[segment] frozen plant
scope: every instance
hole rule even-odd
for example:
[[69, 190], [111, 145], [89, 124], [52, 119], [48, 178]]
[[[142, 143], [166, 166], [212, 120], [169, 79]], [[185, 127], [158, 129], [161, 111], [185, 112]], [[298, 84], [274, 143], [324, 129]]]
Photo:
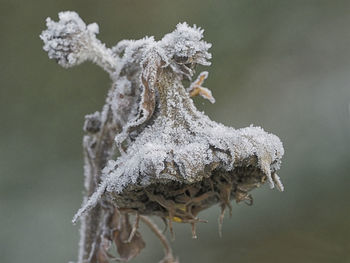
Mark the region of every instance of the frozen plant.
[[[182, 83], [184, 79], [192, 80], [197, 63], [209, 67], [211, 55], [208, 51], [211, 45], [203, 40], [203, 29], [183, 23], [178, 24], [175, 30], [157, 41], [151, 36], [138, 40], [123, 40], [110, 50], [95, 37], [98, 32], [97, 24], [86, 25], [75, 12], [60, 12], [58, 23], [47, 18], [47, 28], [40, 36], [44, 43], [44, 50], [63, 67], [70, 67], [89, 60], [99, 65], [109, 73], [113, 83], [101, 112], [96, 112], [85, 117], [83, 146], [85, 155], [85, 197], [81, 208], [74, 217], [73, 222], [81, 219], [81, 237], [78, 263], [93, 262], [105, 263], [114, 258], [110, 253], [111, 244], [115, 244], [121, 261], [127, 261], [138, 255], [145, 245], [138, 228], [140, 220], [149, 226], [160, 239], [165, 249], [165, 257], [162, 262], [177, 262], [164, 235], [148, 217], [152, 215], [162, 218], [173, 236], [172, 222], [189, 223], [192, 227], [192, 236], [196, 238], [196, 223], [206, 221], [198, 218], [199, 212], [215, 204], [220, 204], [219, 228], [220, 232], [225, 210], [232, 212], [231, 200], [252, 204], [253, 199], [249, 192], [267, 182], [273, 188], [283, 191], [283, 186], [277, 174], [284, 151], [282, 144], [277, 136], [267, 133], [261, 128], [252, 126], [237, 130], [212, 121], [203, 113], [197, 110], [191, 98], [199, 94], [214, 104], [215, 100], [210, 90], [202, 86], [209, 72], [202, 72], [187, 90]], [[131, 214], [134, 218], [134, 224], [129, 223]]]

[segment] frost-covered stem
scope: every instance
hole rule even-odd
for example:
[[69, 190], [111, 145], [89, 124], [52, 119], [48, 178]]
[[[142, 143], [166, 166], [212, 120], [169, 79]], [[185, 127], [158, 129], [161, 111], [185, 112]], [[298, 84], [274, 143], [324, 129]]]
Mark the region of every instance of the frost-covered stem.
[[101, 217], [101, 207], [98, 205], [88, 213], [81, 218], [80, 241], [79, 246], [80, 244], [78, 259], [78, 263], [89, 262], [98, 262], [96, 256], [96, 252], [98, 245], [93, 248], [93, 244], [100, 244], [99, 236], [100, 232], [99, 225], [99, 220]]
[[181, 82], [182, 80], [181, 76], [179, 76], [170, 71], [171, 70], [164, 69], [159, 77], [159, 82], [158, 87], [160, 95], [161, 114], [175, 121], [178, 117], [182, 121], [176, 121], [176, 123], [180, 123], [185, 120], [180, 118], [184, 117], [182, 113], [184, 108], [185, 108], [192, 117], [194, 113], [191, 108], [190, 98], [189, 95], [184, 88]]
[[118, 57], [115, 57], [110, 49], [108, 48], [98, 40], [97, 39], [91, 43], [90, 51], [92, 52], [90, 60], [92, 61], [109, 73], [111, 77], [115, 71], [116, 71], [118, 62]]
[[[111, 157], [114, 147], [114, 137], [120, 130], [116, 124], [112, 121], [109, 107], [107, 105], [103, 110], [104, 115], [100, 118], [99, 114], [87, 115], [84, 127], [85, 131], [91, 132], [84, 136], [83, 145], [84, 148], [85, 162], [84, 170], [85, 174], [85, 184], [84, 182], [86, 193], [84, 202], [96, 191], [101, 179], [101, 170], [105, 167], [107, 160]], [[81, 217], [80, 243], [78, 259], [78, 263], [83, 263], [87, 262], [92, 263], [98, 263], [98, 250], [101, 244], [102, 227], [101, 223], [103, 214], [101, 204], [98, 203], [95, 207]], [[91, 133], [92, 127], [99, 130], [97, 133]], [[98, 122], [97, 128], [91, 123]]]

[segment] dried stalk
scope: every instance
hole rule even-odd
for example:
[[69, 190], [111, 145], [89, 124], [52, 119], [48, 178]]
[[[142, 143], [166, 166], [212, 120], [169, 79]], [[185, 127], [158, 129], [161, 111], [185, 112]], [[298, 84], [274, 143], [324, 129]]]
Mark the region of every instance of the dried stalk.
[[153, 232], [158, 238], [161, 242], [164, 248], [165, 256], [162, 262], [160, 263], [175, 263], [179, 262], [174, 258], [172, 250], [170, 245], [168, 241], [162, 232], [155, 223], [152, 222], [148, 217], [144, 216], [140, 216], [140, 218]]
[[[98, 114], [92, 115], [87, 115], [84, 129], [88, 134], [84, 136], [83, 145], [84, 149], [85, 191], [86, 191], [84, 201], [87, 202], [88, 198], [95, 192], [101, 180], [101, 170], [105, 167], [107, 162], [112, 157], [114, 147], [114, 138], [120, 129], [118, 126], [111, 121], [110, 109], [108, 107], [107, 110], [106, 119], [104, 119], [102, 124]], [[102, 204], [99, 203], [88, 212], [81, 217], [81, 225], [80, 236], [81, 236], [79, 253], [78, 258], [78, 262], [86, 262], [97, 263], [98, 250], [101, 245], [101, 237], [103, 230], [102, 219], [104, 214]]]

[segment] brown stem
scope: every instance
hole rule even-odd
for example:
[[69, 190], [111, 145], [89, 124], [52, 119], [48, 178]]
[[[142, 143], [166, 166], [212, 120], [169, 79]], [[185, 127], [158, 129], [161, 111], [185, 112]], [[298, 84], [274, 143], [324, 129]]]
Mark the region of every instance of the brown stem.
[[161, 242], [163, 246], [165, 253], [164, 262], [176, 262], [176, 261], [172, 253], [172, 250], [170, 245], [168, 241], [165, 236], [155, 223], [153, 223], [151, 219], [146, 216], [140, 215], [140, 219], [150, 228], [159, 239]]

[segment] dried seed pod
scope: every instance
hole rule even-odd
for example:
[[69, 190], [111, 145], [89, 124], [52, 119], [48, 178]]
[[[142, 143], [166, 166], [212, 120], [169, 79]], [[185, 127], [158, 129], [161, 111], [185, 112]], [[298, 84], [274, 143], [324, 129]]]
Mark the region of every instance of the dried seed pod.
[[104, 171], [104, 180], [101, 187], [106, 189], [103, 194], [120, 209], [131, 209], [143, 214], [155, 214], [165, 217], [175, 218], [182, 222], [195, 222], [198, 212], [218, 202], [228, 207], [232, 198], [239, 202], [250, 198], [247, 192], [263, 184], [265, 177], [272, 187], [274, 183], [271, 175], [278, 171], [283, 151], [282, 144], [276, 136], [267, 133], [258, 127], [253, 127], [237, 130], [232, 129], [212, 121], [196, 109], [177, 75], [169, 69], [164, 68], [158, 76], [157, 88], [159, 95], [159, 103], [156, 110], [157, 115], [129, 145], [126, 152], [114, 161], [110, 161]]
[[[143, 88], [136, 118], [125, 125], [123, 132], [116, 137], [116, 141], [122, 153], [116, 160], [110, 160], [104, 169], [102, 183], [88, 203], [78, 212], [78, 216], [92, 206], [101, 198], [112, 203], [121, 210], [130, 211], [148, 215], [157, 215], [178, 222], [194, 223], [198, 221], [197, 213], [219, 202], [223, 210], [230, 205], [230, 200], [243, 201], [252, 201], [248, 192], [264, 183], [265, 177], [272, 188], [277, 181], [280, 190], [281, 185], [275, 173], [279, 168], [283, 152], [283, 145], [276, 136], [265, 132], [261, 127], [250, 127], [236, 130], [210, 120], [206, 115], [196, 109], [188, 91], [183, 85], [183, 78], [189, 75], [191, 65], [186, 66], [189, 70], [181, 68], [185, 63], [183, 59], [179, 61], [179, 57], [186, 57], [186, 62], [209, 64], [205, 59], [209, 57], [207, 50], [210, 46], [201, 39], [202, 31], [196, 27], [192, 28], [182, 23], [174, 32], [165, 36], [163, 40], [153, 43], [144, 53], [141, 60], [140, 82]], [[190, 90], [198, 89], [208, 73], [204, 73], [195, 82]], [[121, 147], [126, 140], [127, 147]]]

